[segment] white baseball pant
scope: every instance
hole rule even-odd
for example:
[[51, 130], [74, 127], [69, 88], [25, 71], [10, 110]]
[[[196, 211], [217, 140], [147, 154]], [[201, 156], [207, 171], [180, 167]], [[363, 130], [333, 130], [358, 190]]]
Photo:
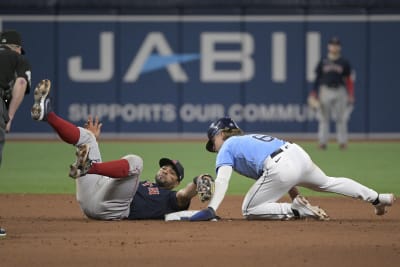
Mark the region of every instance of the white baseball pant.
[[[128, 159], [130, 168], [128, 177], [116, 179], [96, 174], [88, 174], [76, 179], [76, 197], [84, 214], [90, 218], [104, 220], [120, 220], [128, 217], [130, 210], [130, 204], [137, 190], [139, 183], [139, 177], [143, 168], [143, 161], [139, 156], [133, 155], [128, 155], [122, 158]], [[80, 133], [80, 137], [78, 142], [75, 146], [83, 144], [89, 144], [90, 148], [88, 158], [96, 162], [101, 162], [101, 156], [98, 144], [94, 135], [89, 131], [83, 128], [79, 127]]]
[[249, 219], [269, 219], [282, 220], [294, 217], [291, 207], [291, 203], [275, 203], [294, 186], [302, 186], [317, 191], [331, 192], [364, 200], [372, 203], [378, 196], [377, 192], [351, 179], [342, 177], [329, 177], [312, 161], [310, 157], [301, 147], [296, 144], [287, 143], [280, 148], [284, 151], [272, 158], [268, 156], [264, 163], [264, 171], [262, 175], [250, 189], [246, 195], [242, 207], [242, 214]]

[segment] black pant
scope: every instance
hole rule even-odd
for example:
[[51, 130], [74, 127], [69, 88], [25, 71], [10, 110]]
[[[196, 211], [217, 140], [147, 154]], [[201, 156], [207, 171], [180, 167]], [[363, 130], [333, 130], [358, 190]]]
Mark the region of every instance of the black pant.
[[0, 99], [0, 164], [1, 166], [2, 159], [2, 155], [3, 149], [5, 142], [5, 131], [7, 122], [9, 121], [8, 110], [4, 101], [2, 100], [4, 99]]

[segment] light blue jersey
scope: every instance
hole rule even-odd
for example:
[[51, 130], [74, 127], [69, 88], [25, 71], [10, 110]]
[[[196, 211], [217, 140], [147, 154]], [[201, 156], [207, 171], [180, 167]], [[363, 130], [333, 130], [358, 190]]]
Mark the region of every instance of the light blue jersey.
[[237, 136], [233, 136], [229, 138], [224, 142], [219, 151], [216, 160], [216, 169], [222, 166], [227, 165], [232, 166], [233, 169], [240, 174], [250, 178], [257, 179], [263, 174], [263, 164], [266, 158], [272, 153], [287, 142], [267, 135], [257, 134], [248, 134], [250, 135]]

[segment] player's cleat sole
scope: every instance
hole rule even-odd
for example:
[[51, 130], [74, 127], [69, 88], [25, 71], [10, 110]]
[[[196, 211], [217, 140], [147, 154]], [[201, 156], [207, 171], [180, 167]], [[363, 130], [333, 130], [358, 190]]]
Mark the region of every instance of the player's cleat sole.
[[45, 120], [47, 119], [47, 115], [49, 111], [49, 104], [51, 103], [45, 103], [49, 101], [48, 96], [50, 91], [51, 85], [51, 81], [47, 79], [40, 81], [39, 83], [36, 87], [34, 91], [34, 103], [31, 109], [31, 115], [32, 119], [40, 121]]
[[381, 216], [379, 215], [384, 215], [387, 211], [386, 207], [392, 206], [395, 200], [395, 198], [393, 194], [380, 194], [378, 195], [379, 203], [375, 205], [374, 206], [375, 210], [375, 214]]
[[317, 220], [326, 221], [330, 220], [329, 216], [327, 214], [324, 210], [317, 206], [312, 206], [305, 197], [298, 195], [293, 201], [292, 205], [292, 209], [297, 211], [299, 214], [301, 219], [302, 218], [312, 218]]
[[69, 175], [70, 177], [75, 179], [80, 177], [86, 175], [89, 170], [91, 166], [91, 162], [88, 157], [89, 151], [90, 149], [88, 144], [83, 144], [79, 146], [78, 146], [75, 153], [76, 157], [76, 161], [71, 165], [70, 166], [70, 170]]

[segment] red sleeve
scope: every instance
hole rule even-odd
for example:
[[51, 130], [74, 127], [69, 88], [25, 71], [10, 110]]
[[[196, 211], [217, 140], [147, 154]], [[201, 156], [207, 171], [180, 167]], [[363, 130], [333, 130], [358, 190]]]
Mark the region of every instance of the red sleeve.
[[354, 83], [351, 77], [352, 76], [348, 76], [346, 79], [346, 87], [349, 95], [353, 97], [354, 97]]

